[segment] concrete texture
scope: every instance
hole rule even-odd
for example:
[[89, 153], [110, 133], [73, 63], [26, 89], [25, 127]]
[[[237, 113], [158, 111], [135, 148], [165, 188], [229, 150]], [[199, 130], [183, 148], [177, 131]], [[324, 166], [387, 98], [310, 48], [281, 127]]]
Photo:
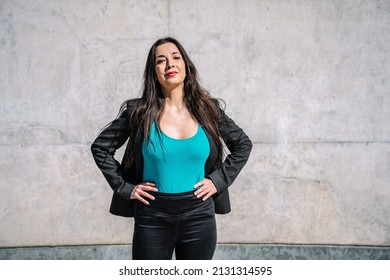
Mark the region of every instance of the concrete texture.
[[[111, 191], [93, 161], [89, 147], [101, 128], [115, 117], [122, 101], [138, 96], [147, 52], [156, 39], [169, 35], [181, 41], [198, 69], [203, 83], [213, 96], [223, 98], [227, 104], [226, 112], [248, 133], [254, 143], [254, 149], [247, 166], [231, 188], [233, 209], [231, 214], [218, 217], [218, 239], [220, 243], [264, 243], [390, 246], [390, 83], [390, 1], [232, 1], [178, 1], [124, 1], [46, 1], [0, 0], [0, 144], [0, 247], [60, 246], [131, 243], [133, 221], [108, 214]], [[118, 151], [118, 161], [123, 151]]]
[[[214, 260], [390, 260], [390, 247], [368, 247], [338, 246], [316, 246], [259, 244], [252, 244], [242, 245], [232, 244], [226, 245], [218, 244], [213, 259]], [[131, 259], [132, 245], [107, 245], [103, 246], [93, 246], [45, 247], [23, 248], [8, 248], [0, 249], [0, 260], [122, 260]]]

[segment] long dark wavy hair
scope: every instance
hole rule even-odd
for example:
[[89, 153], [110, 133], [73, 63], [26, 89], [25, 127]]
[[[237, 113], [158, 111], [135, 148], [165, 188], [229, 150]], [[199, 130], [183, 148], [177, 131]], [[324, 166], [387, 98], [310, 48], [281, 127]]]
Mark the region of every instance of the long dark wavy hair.
[[[218, 160], [222, 160], [223, 154], [223, 147], [218, 128], [219, 113], [216, 100], [212, 98], [208, 91], [201, 86], [198, 77], [198, 73], [194, 65], [182, 45], [175, 39], [170, 37], [166, 37], [158, 40], [153, 44], [148, 54], [145, 68], [143, 78], [142, 96], [137, 101], [137, 103], [131, 115], [129, 124], [130, 136], [122, 164], [125, 169], [129, 168], [133, 162], [134, 157], [141, 152], [142, 139], [146, 139], [150, 140], [149, 135], [151, 124], [155, 121], [157, 122], [164, 105], [164, 97], [162, 89], [156, 77], [155, 66], [156, 48], [161, 45], [167, 43], [173, 43], [178, 49], [185, 63], [186, 71], [186, 77], [184, 81], [184, 102], [191, 115], [203, 126], [212, 137], [216, 144], [218, 149]], [[125, 109], [128, 101], [125, 101], [122, 105], [121, 111]]]

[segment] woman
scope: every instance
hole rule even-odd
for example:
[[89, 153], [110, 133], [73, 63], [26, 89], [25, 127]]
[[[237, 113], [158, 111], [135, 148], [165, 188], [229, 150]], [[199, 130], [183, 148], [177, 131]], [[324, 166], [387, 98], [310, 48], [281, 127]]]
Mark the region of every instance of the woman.
[[[178, 41], [169, 37], [155, 41], [148, 55], [144, 74], [142, 98], [127, 101], [122, 105], [119, 116], [101, 132], [92, 145], [91, 149], [96, 163], [104, 175], [114, 192], [110, 210], [112, 214], [128, 217], [134, 217], [133, 259], [172, 259], [173, 250], [177, 259], [212, 259], [216, 244], [216, 232], [215, 213], [222, 214], [230, 212], [230, 206], [228, 189], [247, 161], [252, 147], [251, 139], [224, 113], [216, 99], [211, 98], [208, 92], [199, 85], [196, 69], [184, 49]], [[114, 153], [128, 140], [127, 146], [121, 164], [115, 160]], [[230, 152], [224, 160], [223, 153], [223, 142]]]

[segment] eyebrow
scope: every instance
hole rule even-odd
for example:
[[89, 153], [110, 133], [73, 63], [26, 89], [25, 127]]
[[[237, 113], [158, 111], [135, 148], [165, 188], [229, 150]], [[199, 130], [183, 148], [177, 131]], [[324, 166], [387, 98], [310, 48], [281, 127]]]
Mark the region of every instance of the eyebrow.
[[[180, 52], [175, 52], [177, 51], [171, 53], [174, 54], [172, 55], [179, 54], [180, 56]], [[166, 57], [163, 55], [159, 55], [155, 57], [157, 58], [156, 59], [160, 57]]]

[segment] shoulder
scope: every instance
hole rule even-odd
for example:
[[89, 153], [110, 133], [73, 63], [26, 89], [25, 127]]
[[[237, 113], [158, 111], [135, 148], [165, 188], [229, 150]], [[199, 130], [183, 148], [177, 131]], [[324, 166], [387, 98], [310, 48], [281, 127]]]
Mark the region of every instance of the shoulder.
[[218, 108], [224, 110], [225, 106], [226, 105], [224, 100], [220, 98], [211, 97], [211, 99], [212, 103], [216, 106], [217, 110]]
[[220, 117], [224, 115], [225, 114], [225, 110], [226, 104], [224, 100], [220, 98], [211, 98], [213, 105], [214, 103], [215, 109], [218, 112], [219, 116]]
[[132, 108], [136, 107], [137, 103], [139, 102], [140, 98], [135, 98], [133, 99], [127, 100], [123, 103], [126, 109], [134, 109]]
[[130, 115], [134, 110], [137, 106], [138, 102], [139, 102], [140, 98], [133, 98], [135, 99], [131, 99], [124, 101], [121, 105], [119, 115], [125, 114], [126, 115]]

